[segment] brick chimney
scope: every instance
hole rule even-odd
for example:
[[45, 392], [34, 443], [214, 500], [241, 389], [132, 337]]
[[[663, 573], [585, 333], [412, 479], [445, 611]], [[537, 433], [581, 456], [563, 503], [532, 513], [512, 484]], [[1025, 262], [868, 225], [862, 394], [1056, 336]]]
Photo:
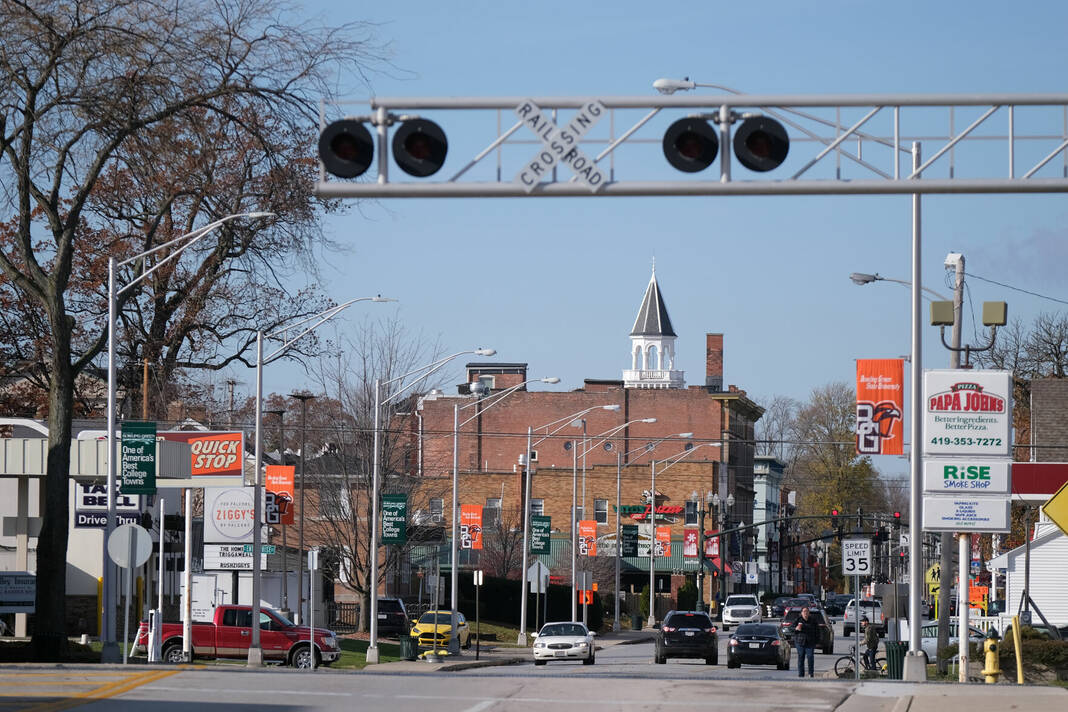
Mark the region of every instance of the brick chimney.
[[722, 392], [723, 376], [723, 334], [707, 333], [706, 338], [706, 388], [713, 392]]

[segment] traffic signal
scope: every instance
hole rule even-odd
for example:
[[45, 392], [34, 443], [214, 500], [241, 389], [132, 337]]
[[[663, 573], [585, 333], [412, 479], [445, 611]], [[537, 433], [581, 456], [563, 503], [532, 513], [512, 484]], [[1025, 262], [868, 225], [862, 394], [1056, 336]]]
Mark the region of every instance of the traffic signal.
[[[789, 150], [789, 137], [782, 125], [773, 118], [758, 115], [746, 117], [735, 131], [732, 142], [736, 158], [744, 167], [756, 172], [766, 172], [775, 169], [785, 161]], [[664, 135], [662, 144], [665, 157], [672, 166], [683, 172], [698, 172], [713, 164], [718, 154], [719, 146], [718, 129], [701, 117], [686, 117], [671, 124]]]
[[[373, 162], [375, 143], [371, 133], [362, 121], [354, 119], [343, 119], [330, 123], [320, 134], [318, 145], [319, 157], [326, 171], [332, 175], [342, 178], [355, 178], [366, 172]], [[394, 159], [401, 170], [415, 177], [427, 177], [437, 172], [443, 165], [447, 154], [448, 142], [444, 132], [439, 125], [426, 119], [415, 118], [402, 122], [393, 135], [392, 150]]]
[[900, 528], [901, 524], [901, 512], [896, 510], [893, 514], [893, 525], [895, 529]]
[[371, 134], [361, 122], [351, 119], [342, 119], [329, 124], [321, 133], [318, 144], [318, 153], [326, 171], [335, 176], [343, 178], [354, 178], [363, 174], [370, 166], [373, 158], [374, 144]]
[[840, 526], [840, 514], [839, 509], [835, 508], [831, 510], [831, 523], [832, 527], [837, 528]]

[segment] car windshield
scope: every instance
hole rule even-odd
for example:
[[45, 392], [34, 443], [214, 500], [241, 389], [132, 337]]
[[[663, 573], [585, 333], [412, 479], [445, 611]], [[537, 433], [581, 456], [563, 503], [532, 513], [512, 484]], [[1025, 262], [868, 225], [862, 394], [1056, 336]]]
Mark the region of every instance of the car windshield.
[[587, 631], [583, 625], [575, 623], [560, 623], [556, 624], [549, 624], [543, 627], [538, 637], [553, 636], [583, 636], [587, 635]]
[[403, 612], [402, 603], [396, 599], [379, 599], [378, 604], [378, 608], [379, 612], [396, 613]]
[[739, 636], [758, 636], [777, 637], [776, 629], [774, 625], [766, 624], [743, 624], [738, 626], [736, 633]]
[[691, 613], [686, 614], [674, 614], [670, 616], [665, 620], [664, 625], [679, 628], [707, 628], [712, 627], [712, 623], [709, 617], [705, 614]]
[[756, 606], [756, 598], [749, 596], [729, 596], [725, 605], [730, 606], [743, 606], [745, 605]]
[[[294, 627], [295, 624], [289, 620], [289, 619], [276, 609], [267, 609], [268, 613], [275, 618], [284, 625], [290, 627]], [[262, 615], [261, 617], [261, 625], [262, 623]]]
[[451, 625], [451, 613], [447, 612], [436, 613], [432, 612], [428, 612], [421, 615], [417, 623], [424, 624]]
[[774, 605], [784, 605], [789, 602], [790, 598], [788, 597], [779, 597], [774, 600]]

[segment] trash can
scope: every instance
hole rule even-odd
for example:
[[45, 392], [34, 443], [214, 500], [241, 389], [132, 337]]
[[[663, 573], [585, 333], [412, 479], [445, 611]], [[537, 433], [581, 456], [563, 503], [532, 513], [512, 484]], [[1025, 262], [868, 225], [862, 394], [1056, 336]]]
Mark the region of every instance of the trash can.
[[903, 667], [905, 656], [908, 650], [908, 642], [901, 642], [889, 641], [885, 643], [886, 653], [888, 679], [900, 680], [903, 679]]
[[412, 661], [416, 660], [417, 654], [417, 640], [410, 635], [401, 634], [399, 637], [400, 651], [400, 656], [402, 660]]
[[631, 619], [631, 626], [632, 630], [642, 630], [642, 615], [639, 613], [633, 613]]

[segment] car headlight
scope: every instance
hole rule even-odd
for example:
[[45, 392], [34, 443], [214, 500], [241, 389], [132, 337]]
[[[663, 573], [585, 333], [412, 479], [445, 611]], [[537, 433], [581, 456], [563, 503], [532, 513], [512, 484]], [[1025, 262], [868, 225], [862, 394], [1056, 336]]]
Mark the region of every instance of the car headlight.
[[581, 648], [585, 648], [588, 647], [588, 643], [584, 642], [582, 642], [577, 644], [577, 647]]
[[324, 645], [329, 648], [337, 648], [338, 646], [336, 638], [333, 636], [324, 636], [323, 641]]
[[545, 648], [546, 644], [545, 643], [535, 642], [533, 647], [536, 648]]

